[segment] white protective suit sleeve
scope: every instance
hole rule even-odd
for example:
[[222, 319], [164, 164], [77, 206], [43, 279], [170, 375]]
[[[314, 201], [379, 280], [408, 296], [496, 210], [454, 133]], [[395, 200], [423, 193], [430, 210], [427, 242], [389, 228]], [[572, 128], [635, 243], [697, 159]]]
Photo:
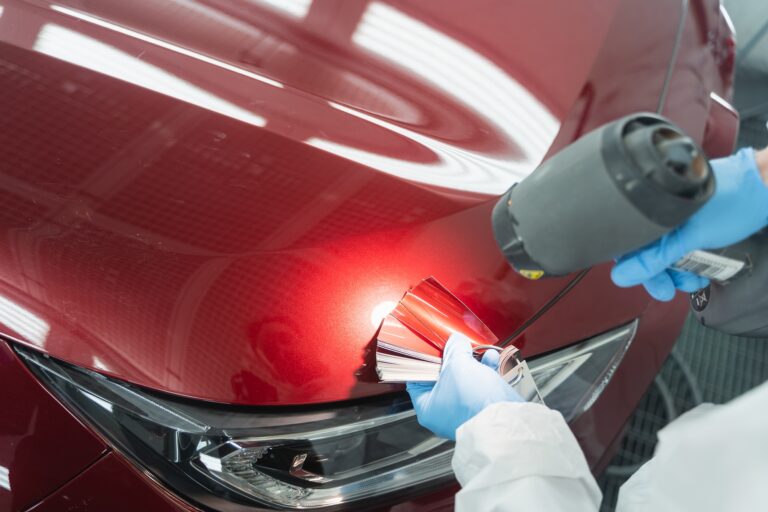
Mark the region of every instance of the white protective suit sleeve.
[[[659, 441], [654, 458], [642, 467], [620, 490], [617, 512], [717, 512], [732, 511], [747, 512], [768, 510], [768, 382], [723, 406], [702, 405], [673, 422], [659, 433]], [[601, 495], [577, 442], [560, 414], [540, 405], [523, 403], [499, 403], [489, 407], [458, 429], [453, 469], [463, 489], [456, 495], [456, 510], [462, 512], [534, 510], [543, 512], [598, 511]]]
[[452, 463], [455, 475], [463, 488], [456, 494], [456, 510], [462, 512], [497, 512], [514, 510], [545, 512], [551, 511], [594, 512], [598, 510], [601, 499], [601, 493], [592, 475], [578, 443], [560, 413], [538, 404], [505, 402], [491, 405], [456, 430], [457, 443]]

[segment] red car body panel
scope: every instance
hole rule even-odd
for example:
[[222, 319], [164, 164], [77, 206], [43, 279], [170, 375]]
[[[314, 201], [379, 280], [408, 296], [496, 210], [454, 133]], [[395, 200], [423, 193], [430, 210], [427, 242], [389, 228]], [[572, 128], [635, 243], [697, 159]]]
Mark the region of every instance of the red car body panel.
[[[141, 473], [127, 461], [118, 455], [111, 453], [101, 458], [94, 465], [61, 488], [61, 489], [29, 510], [35, 512], [60, 512], [66, 510], [97, 510], [115, 512], [133, 512], [137, 510], [156, 512], [188, 512], [200, 510], [187, 504], [168, 492], [159, 484]], [[108, 492], [94, 492], [94, 489], [104, 489]]]
[[[550, 351], [640, 317], [638, 336], [600, 400], [573, 425], [592, 465], [598, 467], [675, 340], [687, 307], [683, 298], [667, 305], [650, 301], [641, 289], [620, 290], [610, 283], [606, 266], [593, 270], [562, 298], [558, 295], [574, 277], [530, 282], [514, 273], [497, 250], [489, 224], [494, 198], [549, 155], [601, 124], [632, 112], [658, 110], [683, 126], [715, 155], [733, 146], [735, 132], [712, 107], [711, 93], [728, 100], [733, 89], [718, 1], [692, 1], [686, 14], [677, 0], [497, 2], [485, 1], [357, 2], [335, 1], [261, 3], [248, 0], [198, 0], [190, 2], [0, 0], [0, 245], [0, 335], [72, 363], [159, 391], [230, 404], [287, 405], [342, 401], [400, 390], [370, 381], [364, 370], [381, 311], [424, 277], [433, 275], [476, 313], [501, 340], [516, 336], [526, 358]], [[79, 486], [91, 472], [115, 464], [104, 459], [70, 485]], [[74, 477], [77, 465], [62, 471]]]
[[[169, 492], [155, 480], [140, 472], [136, 468], [116, 454], [109, 454], [100, 459], [97, 463], [49, 497], [30, 509], [29, 512], [60, 512], [64, 510], [77, 510], [123, 512], [133, 512], [140, 510], [155, 512], [189, 512], [201, 510], [180, 500]], [[398, 502], [395, 509], [388, 506], [375, 508], [369, 512], [381, 512], [393, 510], [400, 512], [431, 512], [453, 510], [453, 496], [458, 489], [457, 484], [436, 492], [416, 497], [410, 500]], [[269, 510], [255, 508], [252, 510]]]
[[[35, 74], [37, 88], [18, 80], [5, 109], [12, 123], [37, 134], [20, 142], [17, 130], [6, 131], [0, 143], [12, 153], [6, 158], [4, 200], [14, 218], [6, 225], [23, 238], [5, 246], [0, 266], [10, 289], [3, 293], [51, 325], [44, 345], [9, 329], [6, 333], [74, 363], [160, 390], [222, 402], [283, 405], [337, 400], [386, 392], [384, 385], [362, 383], [356, 376], [376, 329], [370, 315], [379, 304], [398, 300], [404, 291], [431, 274], [454, 290], [482, 318], [495, 315], [489, 326], [503, 339], [560, 290], [567, 280], [531, 283], [514, 274], [494, 246], [489, 219], [492, 202], [487, 195], [408, 182], [334, 156], [306, 142], [319, 138], [422, 167], [425, 174], [446, 158], [473, 180], [485, 178], [473, 158], [519, 159], [522, 145], [460, 105], [389, 65], [386, 70], [402, 81], [391, 94], [409, 99], [418, 122], [383, 127], [330, 106], [326, 99], [288, 86], [277, 87], [60, 13], [8, 2], [2, 21], [20, 11], [43, 34], [26, 47], [5, 47], [5, 58]], [[42, 54], [52, 37], [52, 52], [66, 52], [69, 44], [97, 53], [106, 44], [130, 56], [142, 54], [140, 63], [178, 74], [194, 84], [209, 81], [212, 93], [268, 121], [262, 129]], [[568, 70], [568, 94], [552, 101], [566, 105], [573, 101], [590, 63], [585, 59], [580, 72]], [[381, 75], [379, 59], [359, 57], [355, 63]], [[107, 103], [91, 102], [71, 94], [103, 95]], [[44, 282], [44, 297], [29, 288], [29, 281]], [[562, 90], [564, 76], [542, 78]], [[540, 160], [550, 141], [539, 142], [539, 154], [526, 157]], [[204, 34], [223, 32], [214, 19]], [[594, 54], [601, 41], [595, 40], [583, 53]], [[517, 44], [518, 60], [528, 51]], [[527, 45], [538, 47], [531, 33]], [[68, 93], [62, 79], [77, 91]], [[47, 115], [55, 109], [57, 124]]]
[[17, 358], [6, 342], [0, 342], [0, 427], [0, 510], [22, 510], [32, 505], [65, 483], [75, 474], [84, 470], [97, 460], [107, 449], [105, 444], [52, 397]]
[[[541, 159], [549, 141], [539, 141], [539, 154], [519, 155], [523, 148], [544, 127], [510, 127], [500, 119], [488, 120], [412, 75], [358, 49], [308, 43], [303, 24], [293, 22], [295, 45], [303, 44], [341, 59], [334, 69], [341, 74], [356, 66], [367, 74], [392, 74], [391, 95], [408, 100], [417, 119], [409, 125], [406, 113], [381, 125], [383, 113], [365, 110], [366, 119], [334, 107], [302, 81], [303, 68], [247, 68], [286, 85], [278, 87], [72, 16], [23, 3], [6, 2], [2, 22], [18, 18], [39, 28], [23, 46], [15, 29], [6, 40], [2, 56], [17, 67], [5, 74], [5, 127], [2, 136], [6, 244], [0, 249], [3, 295], [50, 324], [46, 340], [29, 339], [6, 324], [5, 333], [68, 361], [159, 390], [221, 402], [283, 405], [337, 400], [385, 392], [383, 385], [362, 383], [355, 375], [376, 329], [370, 315], [379, 304], [394, 301], [419, 280], [432, 274], [463, 299], [503, 339], [559, 291], [568, 279], [531, 283], [513, 273], [496, 249], [488, 219], [493, 199], [483, 194], [402, 180], [332, 155], [307, 142], [320, 139], [411, 166], [415, 180], [447, 160], [445, 174], [464, 170], [469, 181], [483, 179], [472, 159]], [[522, 100], [543, 99], [554, 118], [566, 124], [552, 150], [593, 126], [628, 112], [656, 108], [672, 49], [675, 21], [659, 24], [640, 65], [625, 58], [638, 43], [622, 33], [608, 32], [612, 46], [602, 46], [612, 11], [601, 2], [600, 9], [574, 8], [567, 27], [553, 23], [551, 5], [526, 6], [526, 15], [543, 18], [539, 25], [526, 21], [516, 32], [491, 20], [520, 18], [473, 6], [474, 17], [427, 3], [418, 7], [441, 18], [473, 20], [499, 53], [494, 63], [535, 93]], [[90, 57], [81, 64], [119, 74], [100, 61], [122, 55], [131, 63], [173, 74], [267, 123], [260, 128], [47, 55], [45, 51], [72, 61], [80, 50]], [[179, 31], [180, 21], [131, 4], [129, 9], [112, 2], [69, 2], [76, 7], [97, 9], [96, 15], [134, 29], [126, 16], [140, 12], [151, 36], [163, 22]], [[222, 59], [235, 57], [207, 40], [217, 37], [232, 45], [218, 19], [211, 19], [195, 46], [171, 30], [172, 42]], [[616, 16], [658, 18], [652, 9], [629, 5]], [[607, 290], [620, 309], [638, 291]], [[543, 339], [526, 347], [528, 356], [560, 346]], [[463, 42], [480, 31], [470, 23], [463, 40], [448, 32], [469, 49], [484, 44]], [[482, 186], [503, 190], [508, 183], [495, 176]], [[252, 19], [254, 8], [244, 9], [229, 22]], [[562, 62], [566, 65], [531, 67], [534, 62]], [[619, 59], [631, 68], [617, 74]], [[264, 12], [263, 31], [274, 16]], [[689, 96], [673, 103], [695, 104]], [[257, 43], [246, 40], [242, 51]]]

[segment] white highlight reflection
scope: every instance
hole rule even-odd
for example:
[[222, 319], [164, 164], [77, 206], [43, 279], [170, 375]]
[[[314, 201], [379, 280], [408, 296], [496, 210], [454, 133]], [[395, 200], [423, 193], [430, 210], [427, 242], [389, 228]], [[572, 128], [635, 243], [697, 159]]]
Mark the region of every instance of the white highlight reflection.
[[376, 305], [372, 310], [370, 315], [370, 319], [371, 323], [374, 328], [378, 328], [386, 316], [396, 307], [397, 303], [393, 301], [385, 301]]
[[538, 158], [547, 151], [559, 127], [559, 123], [543, 104], [524, 87], [491, 61], [467, 46], [390, 6], [377, 2], [372, 2], [352, 38], [355, 43], [402, 66], [453, 96], [498, 126], [530, 156]]
[[85, 396], [99, 406], [103, 408], [109, 412], [113, 412], [113, 404], [95, 395], [88, 393], [84, 393], [84, 397]]
[[207, 454], [201, 453], [199, 457], [200, 462], [207, 468], [212, 471], [221, 473], [223, 470], [221, 461], [222, 460]]
[[10, 491], [11, 489], [9, 478], [9, 468], [4, 467], [0, 465], [0, 487]]
[[57, 5], [51, 5], [51, 9], [55, 11], [87, 22], [152, 44], [221, 68], [259, 81], [282, 89], [283, 85], [279, 82], [227, 63], [179, 46], [115, 24], [89, 15], [73, 9]]
[[97, 356], [93, 356], [92, 359], [92, 363], [95, 368], [106, 371], [110, 371], [109, 367]]
[[92, 70], [172, 97], [229, 117], [257, 126], [263, 126], [267, 123], [264, 118], [240, 107], [151, 64], [126, 53], [100, 41], [77, 32], [54, 24], [46, 24], [40, 32], [34, 46], [35, 50], [45, 54]]
[[413, 131], [334, 102], [329, 102], [330, 106], [351, 115], [399, 134], [432, 150], [438, 158], [437, 162], [425, 164], [382, 155], [358, 148], [315, 137], [307, 139], [306, 143], [381, 171], [407, 180], [459, 190], [491, 194], [499, 194], [505, 191], [514, 183], [531, 172], [538, 163], [530, 163], [511, 160], [507, 158], [497, 158], [470, 151], [436, 140]]
[[258, 3], [267, 5], [272, 8], [279, 10], [284, 13], [296, 18], [305, 18], [313, 1], [311, 0], [254, 0]]
[[428, 164], [400, 160], [319, 138], [309, 139], [309, 144], [405, 179], [461, 190], [493, 194], [501, 193], [515, 182], [529, 174], [540, 162], [557, 134], [559, 122], [537, 98], [490, 60], [472, 49], [385, 3], [373, 2], [369, 6], [353, 36], [354, 43], [405, 68], [457, 100], [498, 127], [503, 134], [523, 151], [522, 157], [500, 156], [496, 157], [466, 150], [441, 142], [341, 105], [331, 104], [336, 108], [397, 133], [433, 150], [437, 162]]
[[32, 342], [39, 347], [43, 347], [50, 331], [50, 326], [48, 322], [28, 310], [22, 306], [0, 295], [0, 323], [2, 323], [26, 339]]

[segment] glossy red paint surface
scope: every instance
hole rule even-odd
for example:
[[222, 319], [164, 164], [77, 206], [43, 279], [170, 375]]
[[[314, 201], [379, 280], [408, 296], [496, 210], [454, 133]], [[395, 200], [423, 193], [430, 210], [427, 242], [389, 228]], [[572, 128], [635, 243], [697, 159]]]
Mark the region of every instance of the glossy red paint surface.
[[[669, 87], [667, 100], [662, 113], [673, 119], [690, 135], [698, 139], [702, 138], [707, 128], [709, 112], [713, 105], [709, 94], [713, 92], [723, 98], [730, 98], [732, 94], [732, 72], [723, 73], [728, 70], [724, 59], [728, 58], [720, 46], [725, 45], [729, 35], [722, 23], [720, 15], [720, 2], [716, 0], [701, 0], [691, 3], [690, 14], [685, 21], [685, 28]], [[723, 156], [717, 154], [718, 147], [705, 149], [714, 156]], [[724, 139], [732, 141], [735, 139], [735, 134], [726, 134]]]
[[[552, 153], [601, 124], [635, 111], [662, 111], [717, 153], [736, 137], [711, 111], [710, 93], [729, 99], [732, 84], [723, 51], [723, 21], [713, 0], [692, 0], [687, 14], [676, 0], [508, 1], [367, 1], [261, 2], [254, 0], [137, 1], [98, 0], [0, 0], [0, 333], [65, 360], [157, 390], [226, 403], [285, 405], [337, 401], [400, 389], [363, 381], [359, 374], [385, 308], [422, 279], [433, 274], [503, 340], [511, 336], [564, 288], [571, 278], [530, 282], [516, 275], [497, 252], [489, 223], [494, 198]], [[639, 335], [601, 399], [574, 427], [593, 465], [603, 456], [670, 349], [683, 319], [685, 304], [653, 304], [641, 290], [618, 290], [603, 267], [595, 270], [515, 340], [528, 357], [561, 347], [641, 316]], [[672, 51], [680, 20], [684, 29], [678, 53]], [[77, 482], [83, 492], [102, 479]], [[674, 69], [668, 89], [664, 87], [670, 61]]]
[[89, 466], [106, 450], [105, 445], [87, 428], [57, 402], [28, 371], [4, 341], [0, 341], [0, 511], [17, 511], [24, 510], [55, 490]]
[[[378, 325], [371, 313], [428, 275], [434, 275], [474, 310], [501, 339], [507, 336], [565, 286], [566, 279], [530, 283], [511, 271], [496, 250], [488, 220], [493, 198], [480, 192], [500, 192], [540, 161], [562, 121], [563, 127], [553, 149], [595, 125], [631, 111], [656, 108], [677, 25], [672, 16], [658, 21], [657, 9], [673, 2], [572, 5], [564, 2], [472, 8], [456, 3], [383, 4], [317, 3], [299, 20], [253, 4], [203, 2], [168, 5], [165, 17], [149, 3], [64, 2], [65, 6], [5, 0], [0, 20], [4, 124], [0, 134], [4, 242], [0, 248], [0, 294], [49, 327], [45, 335], [18, 331], [19, 318], [3, 318], [5, 333], [74, 363], [160, 390], [226, 403], [283, 404], [329, 401], [384, 392], [387, 387], [360, 382], [355, 376]], [[390, 52], [405, 27], [414, 39], [410, 44], [440, 65], [425, 67], [416, 54]], [[328, 68], [327, 76], [277, 62], [286, 51], [285, 59], [313, 59]], [[626, 28], [634, 24], [650, 31], [642, 46]], [[528, 348], [531, 355], [557, 346], [543, 338]], [[348, 85], [376, 81], [381, 96]], [[364, 102], [387, 97], [401, 99], [376, 108]], [[643, 61], [625, 58], [642, 50]]]
[[136, 470], [132, 465], [114, 453], [109, 453], [83, 473], [36, 506], [31, 508], [30, 512], [92, 511], [129, 512], [143, 511], [152, 512], [192, 512], [200, 510], [184, 502], [167, 491], [161, 486]]

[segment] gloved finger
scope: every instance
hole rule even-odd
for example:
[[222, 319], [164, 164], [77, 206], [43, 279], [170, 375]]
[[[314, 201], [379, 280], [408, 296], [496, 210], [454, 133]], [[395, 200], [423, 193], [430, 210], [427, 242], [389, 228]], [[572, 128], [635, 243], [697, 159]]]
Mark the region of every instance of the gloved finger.
[[449, 338], [443, 352], [443, 367], [455, 359], [465, 357], [472, 358], [472, 346], [469, 339], [465, 335], [458, 333], [453, 333]]
[[704, 288], [709, 285], [709, 280], [705, 278], [692, 273], [674, 270], [669, 270], [668, 272], [676, 288], [682, 291], [690, 293], [697, 291]]
[[643, 285], [646, 290], [654, 299], [665, 302], [672, 300], [674, 297], [676, 289], [672, 279], [666, 271], [660, 273], [643, 283]]
[[678, 231], [673, 231], [650, 245], [628, 254], [619, 259], [611, 272], [611, 278], [617, 286], [626, 287], [644, 283], [663, 272], [671, 265], [680, 259], [686, 252]]
[[408, 392], [417, 414], [424, 408], [424, 405], [429, 396], [429, 394], [435, 386], [435, 382], [408, 382], [406, 385], [406, 391]]
[[489, 367], [494, 370], [498, 369], [500, 358], [499, 352], [495, 350], [486, 350], [481, 359], [482, 364]]

